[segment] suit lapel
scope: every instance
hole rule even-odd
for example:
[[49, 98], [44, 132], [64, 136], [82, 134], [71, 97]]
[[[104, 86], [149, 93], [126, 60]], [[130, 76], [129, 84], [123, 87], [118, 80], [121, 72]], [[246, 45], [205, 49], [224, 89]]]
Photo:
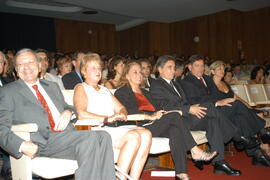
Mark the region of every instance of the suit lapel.
[[73, 71], [72, 71], [74, 75], [74, 76], [77, 80], [79, 82], [83, 82], [81, 78], [79, 76], [75, 70]]
[[180, 99], [181, 99], [177, 92], [175, 91], [173, 87], [168, 84], [163, 78], [158, 78], [158, 79], [163, 87], [166, 87], [166, 89], [169, 89], [167, 90], [176, 96]]
[[[204, 90], [207, 95], [208, 93], [208, 88], [204, 85], [203, 85], [199, 79], [195, 76], [190, 73], [188, 74], [190, 75], [188, 75], [191, 81], [194, 82], [197, 87]], [[207, 84], [205, 77], [204, 79], [205, 83]]]
[[56, 89], [53, 89], [46, 81], [40, 80], [40, 83], [42, 87], [43, 87], [47, 94], [50, 98], [60, 113], [61, 113], [61, 103], [60, 105], [59, 101], [57, 101], [58, 97], [55, 95], [58, 93], [55, 93]]
[[41, 107], [42, 107], [42, 106], [39, 101], [38, 101], [36, 97], [33, 93], [25, 83], [23, 80], [20, 79], [16, 82], [18, 82], [18, 85], [19, 83], [21, 87], [19, 91], [21, 95], [22, 95], [27, 99], [33, 103]]

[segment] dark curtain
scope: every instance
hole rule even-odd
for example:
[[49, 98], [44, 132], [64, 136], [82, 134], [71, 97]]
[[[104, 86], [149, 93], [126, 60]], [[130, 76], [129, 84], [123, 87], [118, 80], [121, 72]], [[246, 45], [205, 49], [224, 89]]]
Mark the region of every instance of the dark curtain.
[[54, 20], [51, 18], [49, 18], [34, 16], [15, 14], [4, 13], [0, 13], [0, 49], [2, 50], [7, 49], [11, 49], [18, 50], [22, 48], [28, 48], [35, 49], [40, 48], [45, 49], [53, 52], [56, 48], [56, 44], [55, 31]]

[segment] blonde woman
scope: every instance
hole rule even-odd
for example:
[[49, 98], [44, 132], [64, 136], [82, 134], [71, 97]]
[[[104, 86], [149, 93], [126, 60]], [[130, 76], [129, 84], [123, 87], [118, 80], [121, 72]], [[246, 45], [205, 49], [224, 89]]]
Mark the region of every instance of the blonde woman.
[[130, 174], [133, 179], [137, 180], [139, 179], [149, 152], [151, 141], [151, 132], [143, 128], [135, 129], [131, 129], [123, 127], [108, 127], [109, 125], [113, 126], [120, 121], [125, 121], [127, 117], [127, 112], [125, 108], [110, 92], [107, 88], [98, 84], [102, 76], [102, 69], [100, 57], [98, 54], [92, 53], [93, 54], [88, 54], [82, 58], [81, 67], [81, 72], [85, 79], [85, 82], [79, 84], [75, 87], [74, 98], [74, 104], [78, 112], [79, 119], [87, 119], [98, 120], [106, 126], [102, 128], [96, 128], [99, 130], [104, 130], [111, 134], [114, 149], [121, 150], [117, 162], [118, 166], [125, 172]]

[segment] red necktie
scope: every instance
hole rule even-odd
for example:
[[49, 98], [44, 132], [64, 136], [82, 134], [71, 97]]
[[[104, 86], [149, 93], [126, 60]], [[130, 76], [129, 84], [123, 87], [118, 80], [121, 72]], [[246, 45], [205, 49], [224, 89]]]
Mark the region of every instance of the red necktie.
[[42, 105], [44, 109], [45, 109], [48, 114], [48, 119], [52, 132], [56, 132], [54, 130], [55, 124], [52, 114], [45, 99], [42, 95], [38, 89], [38, 86], [37, 85], [33, 85], [32, 87], [36, 92], [37, 97], [39, 101]]
[[201, 83], [206, 87], [205, 83], [204, 82], [203, 78], [199, 78]]

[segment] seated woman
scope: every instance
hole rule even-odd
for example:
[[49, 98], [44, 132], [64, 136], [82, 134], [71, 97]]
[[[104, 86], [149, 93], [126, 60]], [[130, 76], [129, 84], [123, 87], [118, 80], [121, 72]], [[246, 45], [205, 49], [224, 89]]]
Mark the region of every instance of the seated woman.
[[[102, 74], [101, 69], [102, 71], [100, 56], [97, 54], [93, 53], [87, 55], [82, 58], [81, 67], [81, 72], [85, 79], [85, 82], [77, 85], [74, 92], [74, 105], [77, 110], [79, 119], [87, 119], [98, 120], [105, 125], [112, 122], [118, 121], [122, 121], [126, 120], [127, 111], [123, 105], [112, 95], [108, 89], [98, 84], [101, 78]], [[138, 180], [139, 179], [145, 163], [146, 159], [148, 155], [151, 143], [151, 132], [143, 128], [136, 129], [132, 129], [120, 127], [117, 128], [113, 127], [106, 127], [106, 126], [102, 128], [95, 128], [98, 130], [104, 130], [110, 133], [112, 138], [113, 147], [120, 150], [119, 157], [117, 161], [117, 165], [126, 173], [130, 172], [130, 175], [133, 179]]]
[[120, 79], [122, 75], [125, 64], [125, 59], [123, 57], [119, 56], [114, 56], [109, 60], [108, 69], [107, 82], [104, 83], [104, 86], [109, 89], [116, 89], [120, 87]]
[[57, 67], [58, 73], [57, 75], [61, 78], [66, 74], [70, 73], [72, 70], [72, 62], [70, 58], [63, 56], [59, 58], [58, 57], [57, 63]]
[[[212, 76], [214, 83], [213, 82], [214, 87], [210, 88], [214, 91], [212, 92], [216, 97], [218, 99], [233, 98], [237, 99], [236, 100], [232, 105], [236, 111], [235, 116], [238, 116], [234, 118], [239, 122], [236, 124], [239, 124], [238, 129], [239, 129], [242, 136], [247, 136], [245, 137], [253, 136], [258, 133], [262, 134], [261, 135], [261, 138], [264, 144], [261, 145], [261, 148], [265, 149], [269, 149], [267, 143], [269, 143], [270, 141], [270, 132], [264, 129], [264, 127], [265, 121], [257, 115], [255, 111], [244, 101], [241, 98], [234, 94], [234, 93], [230, 87], [226, 82], [222, 80], [224, 76], [224, 72], [225, 64], [221, 61], [214, 61], [210, 66]], [[260, 154], [258, 147], [255, 147], [247, 151], [248, 154], [254, 156], [254, 152], [251, 151], [254, 151]], [[270, 164], [266, 165], [270, 167]]]
[[250, 75], [250, 79], [249, 84], [264, 84], [265, 70], [262, 66], [257, 66], [253, 68]]
[[208, 161], [212, 159], [216, 154], [216, 152], [210, 153], [203, 152], [196, 144], [190, 132], [183, 121], [181, 116], [182, 112], [173, 112], [157, 111], [159, 109], [153, 101], [150, 96], [149, 92], [141, 88], [143, 82], [143, 78], [141, 70], [141, 65], [136, 62], [131, 62], [126, 65], [123, 74], [123, 82], [126, 84], [115, 92], [115, 95], [119, 100], [127, 109], [129, 114], [145, 113], [145, 120], [153, 120], [152, 124], [148, 123], [143, 126], [148, 129], [149, 129], [154, 137], [166, 137], [170, 139], [169, 143], [173, 159], [175, 164], [176, 174], [176, 178], [188, 180], [188, 176], [186, 166], [187, 151], [190, 150], [191, 151], [191, 155], [194, 160], [204, 161]]

